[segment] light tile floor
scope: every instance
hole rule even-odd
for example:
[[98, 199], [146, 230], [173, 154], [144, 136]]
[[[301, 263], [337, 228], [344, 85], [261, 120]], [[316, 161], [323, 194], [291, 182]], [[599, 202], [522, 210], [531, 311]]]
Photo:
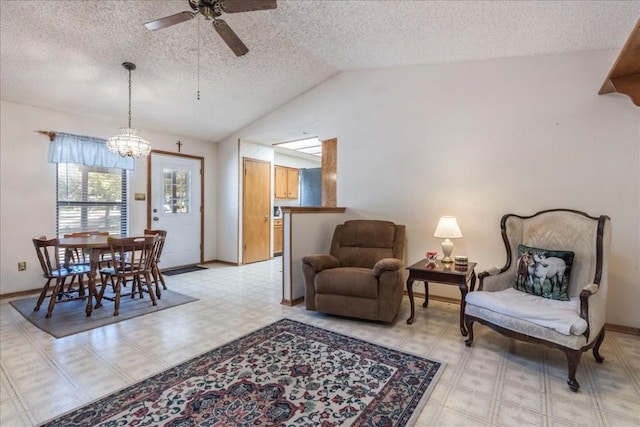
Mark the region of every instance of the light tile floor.
[[606, 362], [597, 365], [590, 352], [584, 354], [578, 371], [579, 393], [571, 393], [566, 385], [566, 362], [562, 352], [505, 338], [477, 323], [474, 345], [467, 349], [459, 332], [457, 305], [432, 301], [427, 309], [416, 303], [416, 322], [408, 326], [409, 304], [405, 297], [399, 318], [391, 325], [339, 318], [306, 311], [303, 306], [289, 307], [281, 305], [281, 259], [237, 267], [218, 264], [209, 269], [166, 278], [169, 289], [196, 297], [199, 301], [57, 340], [35, 327], [3, 300], [0, 305], [0, 426], [7, 427], [34, 425], [124, 387], [284, 317], [290, 318], [442, 361], [447, 365], [418, 421], [418, 426], [640, 426], [640, 337], [608, 332], [601, 350]]

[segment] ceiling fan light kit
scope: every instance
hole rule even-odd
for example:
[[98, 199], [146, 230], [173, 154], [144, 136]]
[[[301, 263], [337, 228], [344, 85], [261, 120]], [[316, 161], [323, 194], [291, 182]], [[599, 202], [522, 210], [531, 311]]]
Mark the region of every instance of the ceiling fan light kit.
[[148, 30], [153, 31], [169, 27], [170, 26], [193, 19], [199, 14], [208, 20], [212, 20], [213, 27], [223, 40], [234, 53], [238, 57], [245, 55], [249, 50], [247, 47], [225, 21], [219, 18], [224, 13], [228, 14], [271, 9], [275, 9], [277, 6], [276, 0], [187, 0], [193, 12], [186, 11], [148, 22], [144, 24]]
[[125, 157], [131, 157], [136, 158], [149, 155], [151, 148], [151, 144], [138, 135], [138, 130], [131, 127], [131, 72], [136, 69], [136, 65], [130, 62], [125, 62], [121, 65], [128, 70], [129, 76], [129, 88], [128, 121], [128, 127], [120, 128], [121, 134], [111, 137], [107, 141], [107, 146], [110, 151]]

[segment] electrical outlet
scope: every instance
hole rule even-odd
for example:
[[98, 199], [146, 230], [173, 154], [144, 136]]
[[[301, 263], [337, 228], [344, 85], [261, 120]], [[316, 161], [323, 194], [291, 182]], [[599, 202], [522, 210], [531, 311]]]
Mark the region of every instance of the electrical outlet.
[[18, 271], [22, 271], [26, 270], [26, 262], [18, 262]]

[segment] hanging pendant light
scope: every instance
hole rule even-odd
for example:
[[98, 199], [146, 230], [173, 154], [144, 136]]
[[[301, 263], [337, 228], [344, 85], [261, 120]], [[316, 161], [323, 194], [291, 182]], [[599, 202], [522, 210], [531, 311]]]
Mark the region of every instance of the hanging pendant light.
[[120, 129], [122, 133], [118, 135], [111, 137], [107, 140], [107, 146], [110, 151], [118, 154], [125, 158], [127, 156], [136, 158], [149, 155], [151, 148], [151, 144], [147, 141], [141, 138], [138, 134], [138, 130], [131, 127], [131, 91], [132, 87], [131, 80], [131, 71], [136, 69], [136, 65], [130, 62], [125, 62], [121, 65], [129, 71], [129, 92], [128, 127]]

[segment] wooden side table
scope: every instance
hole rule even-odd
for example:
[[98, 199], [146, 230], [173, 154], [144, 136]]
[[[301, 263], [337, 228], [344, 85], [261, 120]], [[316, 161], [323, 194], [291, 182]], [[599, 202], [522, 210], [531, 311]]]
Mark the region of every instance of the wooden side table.
[[475, 287], [476, 275], [474, 270], [477, 263], [469, 262], [467, 266], [461, 267], [454, 264], [443, 264], [440, 260], [428, 266], [426, 258], [408, 267], [409, 275], [406, 285], [410, 303], [411, 311], [410, 318], [406, 320], [408, 324], [412, 324], [414, 320], [415, 314], [413, 290], [413, 282], [417, 280], [424, 282], [425, 290], [425, 300], [422, 307], [427, 307], [429, 299], [429, 281], [453, 285], [457, 285], [461, 293], [460, 316], [460, 331], [463, 336], [467, 336], [467, 332], [463, 322], [465, 305], [466, 305], [465, 298], [468, 292], [467, 282], [470, 282], [470, 288], [472, 292]]

